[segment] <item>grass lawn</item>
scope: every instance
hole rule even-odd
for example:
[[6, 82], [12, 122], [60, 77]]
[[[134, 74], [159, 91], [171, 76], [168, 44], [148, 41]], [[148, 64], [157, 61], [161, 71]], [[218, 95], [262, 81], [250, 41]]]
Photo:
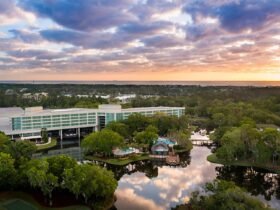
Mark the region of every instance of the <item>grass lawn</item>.
[[64, 207], [65, 208], [53, 208], [41, 206], [32, 196], [26, 193], [22, 192], [2, 192], [4, 193], [0, 193], [0, 209], [3, 210], [53, 210], [51, 209], [60, 210], [90, 210], [90, 208], [85, 206], [80, 205]]
[[133, 162], [145, 160], [149, 160], [150, 158], [148, 154], [143, 154], [145, 155], [135, 155], [123, 158], [107, 158], [92, 156], [86, 156], [85, 159], [90, 160], [92, 160], [104, 162], [112, 165], [116, 165], [121, 166], [126, 165]]
[[277, 166], [270, 164], [253, 163], [248, 161], [237, 161], [229, 162], [222, 160], [218, 159], [216, 155], [217, 154], [212, 154], [207, 157], [207, 159], [208, 161], [214, 163], [225, 165], [241, 166], [248, 167], [253, 167], [265, 169], [276, 173], [279, 174], [280, 174], [280, 166]]
[[37, 151], [41, 151], [44, 150], [49, 149], [56, 146], [57, 144], [57, 140], [55, 139], [51, 139], [51, 142], [49, 144], [41, 145], [36, 145], [37, 147]]

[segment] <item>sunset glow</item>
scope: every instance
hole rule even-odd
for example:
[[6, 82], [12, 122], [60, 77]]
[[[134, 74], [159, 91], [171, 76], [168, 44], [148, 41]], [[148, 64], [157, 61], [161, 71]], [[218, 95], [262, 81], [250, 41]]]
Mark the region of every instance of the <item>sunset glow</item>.
[[280, 0], [274, 0], [164, 0], [160, 1], [154, 0], [80, 0], [11, 0], [9, 1], [0, 1], [0, 80], [128, 80], [213, 81], [253, 81], [262, 80], [280, 81]]

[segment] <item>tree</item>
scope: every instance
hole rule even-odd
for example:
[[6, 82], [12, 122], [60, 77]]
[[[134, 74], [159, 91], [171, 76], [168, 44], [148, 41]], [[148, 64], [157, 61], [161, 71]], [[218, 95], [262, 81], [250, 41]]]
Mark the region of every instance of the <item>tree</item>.
[[9, 137], [5, 135], [5, 133], [0, 131], [0, 145], [5, 142], [9, 141]]
[[56, 156], [50, 157], [46, 159], [49, 165], [49, 172], [58, 177], [58, 182], [61, 183], [62, 181], [62, 175], [65, 170], [68, 169], [75, 167], [77, 164], [78, 163], [74, 159], [69, 156], [65, 155], [60, 155]]
[[257, 129], [253, 128], [251, 124], [243, 124], [240, 129], [241, 129], [240, 138], [243, 143], [245, 147], [245, 152], [246, 158], [250, 158], [252, 155], [255, 156], [257, 151], [256, 148], [257, 143], [260, 137], [259, 133], [258, 133]]
[[231, 209], [234, 210], [244, 209], [265, 210], [272, 210], [263, 203], [259, 200], [249, 195], [242, 189], [238, 187], [232, 182], [225, 181], [221, 180], [216, 180], [212, 183], [207, 183], [205, 187], [206, 195], [201, 195], [197, 192], [193, 193], [188, 206], [195, 210], [203, 210], [201, 209], [210, 210], [214, 209], [225, 210]]
[[85, 165], [76, 165], [74, 168], [66, 169], [63, 175], [63, 187], [67, 189], [71, 192], [77, 197], [82, 196], [87, 204], [88, 199], [93, 196], [98, 197], [102, 197], [111, 196], [114, 192], [117, 186], [117, 182], [114, 178], [113, 173], [97, 166], [84, 164]]
[[184, 130], [188, 129], [190, 121], [189, 116], [185, 115], [181, 115], [183, 116], [179, 117], [178, 122], [179, 126], [179, 130]]
[[275, 158], [276, 158], [280, 159], [280, 133], [276, 129], [270, 128], [266, 128], [261, 134], [261, 138], [266, 147], [268, 147], [270, 152], [271, 152], [272, 156], [272, 161], [274, 164]]
[[134, 137], [137, 143], [144, 144], [149, 144], [149, 145], [158, 138], [157, 131], [158, 131], [156, 127], [151, 125], [147, 127], [144, 131], [136, 133], [135, 137]]
[[5, 135], [6, 134], [0, 131], [0, 151], [6, 151], [7, 153], [7, 149], [8, 145], [12, 142], [9, 140], [9, 137]]
[[45, 129], [44, 127], [41, 131], [42, 141], [46, 143], [48, 142], [48, 135], [46, 127]]
[[226, 121], [225, 116], [223, 113], [215, 113], [212, 117], [215, 124], [215, 125], [220, 126], [225, 125]]
[[43, 194], [51, 199], [53, 190], [58, 186], [58, 177], [49, 172], [49, 164], [46, 160], [42, 159], [32, 159], [32, 160], [28, 162], [25, 174], [26, 174], [27, 177], [30, 185], [31, 186], [35, 188], [37, 187], [40, 188]]
[[14, 164], [15, 161], [10, 154], [8, 154], [0, 152], [0, 187], [3, 191], [3, 189], [9, 189], [10, 191], [11, 186], [13, 186], [16, 179], [15, 180], [16, 174], [16, 170]]
[[78, 101], [75, 105], [76, 108], [98, 108], [99, 103], [91, 101], [87, 101], [81, 100], [82, 101]]
[[111, 130], [107, 129], [103, 129], [103, 130], [91, 134], [86, 137], [82, 142], [82, 146], [84, 149], [86, 153], [99, 153], [105, 155], [111, 155], [114, 148], [121, 146], [124, 142], [124, 140], [122, 136], [121, 136], [117, 133]]
[[223, 136], [221, 140], [221, 147], [217, 149], [217, 151], [216, 153], [218, 158], [220, 159], [224, 159], [227, 161], [232, 161], [240, 157], [243, 157], [245, 153], [245, 148], [244, 144], [241, 140], [241, 132], [240, 128], [234, 128], [234, 129], [227, 131]]
[[129, 115], [128, 119], [124, 120], [124, 122], [128, 127], [129, 131], [129, 135], [132, 136], [134, 132], [139, 132], [144, 130], [149, 124], [149, 118], [139, 113], [137, 113]]
[[120, 122], [115, 121], [111, 122], [105, 127], [119, 134], [126, 139], [130, 136], [129, 135], [128, 126], [125, 124], [121, 122]]
[[189, 131], [173, 131], [168, 134], [169, 138], [176, 140], [177, 144], [182, 147], [188, 150], [191, 150], [193, 146], [192, 147], [192, 142], [190, 141], [190, 137], [191, 135]]
[[155, 114], [151, 120], [152, 120], [152, 124], [156, 127], [158, 128], [158, 134], [161, 136], [165, 136], [168, 132], [170, 130], [174, 130], [174, 129], [178, 130], [179, 128], [179, 121], [177, 117], [173, 116], [170, 116], [160, 113]]
[[15, 160], [17, 165], [18, 165], [20, 161], [29, 160], [30, 160], [32, 156], [36, 151], [36, 149], [37, 149], [35, 144], [29, 141], [25, 140], [26, 141], [19, 141], [11, 142], [7, 148], [7, 152], [12, 155], [12, 156]]

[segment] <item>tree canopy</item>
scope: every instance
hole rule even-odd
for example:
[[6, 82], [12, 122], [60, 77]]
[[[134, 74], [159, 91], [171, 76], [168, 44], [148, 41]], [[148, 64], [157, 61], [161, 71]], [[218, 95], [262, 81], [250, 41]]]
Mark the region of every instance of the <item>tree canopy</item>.
[[216, 180], [211, 183], [207, 183], [205, 187], [205, 191], [209, 194], [205, 195], [201, 195], [197, 192], [193, 193], [188, 205], [194, 210], [214, 210], [212, 209], [227, 210], [229, 209], [234, 210], [248, 209], [261, 210], [272, 210], [263, 203], [259, 200], [249, 195], [242, 189], [238, 187], [232, 182], [225, 181], [221, 180]]
[[226, 161], [245, 160], [250, 160], [262, 163], [268, 162], [273, 163], [280, 163], [280, 133], [276, 129], [268, 128], [263, 130], [259, 130], [253, 127], [249, 124], [243, 124], [242, 126], [230, 129], [225, 133], [221, 139], [221, 147], [217, 149], [216, 155], [220, 159], [225, 159]]
[[153, 141], [157, 140], [158, 136], [157, 131], [158, 133], [158, 129], [154, 126], [151, 125], [147, 127], [144, 131], [138, 132], [136, 133], [134, 139], [135, 137], [136, 142], [140, 144], [152, 144], [153, 142]]
[[85, 138], [82, 142], [82, 146], [86, 153], [99, 153], [105, 155], [111, 155], [114, 148], [121, 146], [124, 142], [124, 140], [122, 136], [115, 132], [109, 129], [103, 129], [103, 130], [96, 132], [92, 133], [86, 137]]

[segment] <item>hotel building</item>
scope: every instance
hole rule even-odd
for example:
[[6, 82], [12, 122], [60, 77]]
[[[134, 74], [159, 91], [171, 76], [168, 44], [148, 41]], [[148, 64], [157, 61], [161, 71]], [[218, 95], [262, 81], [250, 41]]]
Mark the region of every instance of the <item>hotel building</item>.
[[98, 109], [84, 109], [80, 108], [60, 109], [44, 109], [41, 107], [32, 107], [24, 109], [20, 108], [0, 108], [0, 131], [2, 131], [13, 139], [40, 139], [42, 129], [46, 129], [51, 136], [58, 136], [62, 139], [74, 131], [76, 136], [80, 138], [81, 135], [102, 129], [109, 123], [113, 121], [118, 121], [126, 119], [133, 113], [139, 113], [145, 116], [151, 116], [157, 113], [165, 113], [165, 114], [179, 117], [185, 114], [185, 107], [156, 107], [132, 108], [122, 109], [120, 105], [99, 105]]

